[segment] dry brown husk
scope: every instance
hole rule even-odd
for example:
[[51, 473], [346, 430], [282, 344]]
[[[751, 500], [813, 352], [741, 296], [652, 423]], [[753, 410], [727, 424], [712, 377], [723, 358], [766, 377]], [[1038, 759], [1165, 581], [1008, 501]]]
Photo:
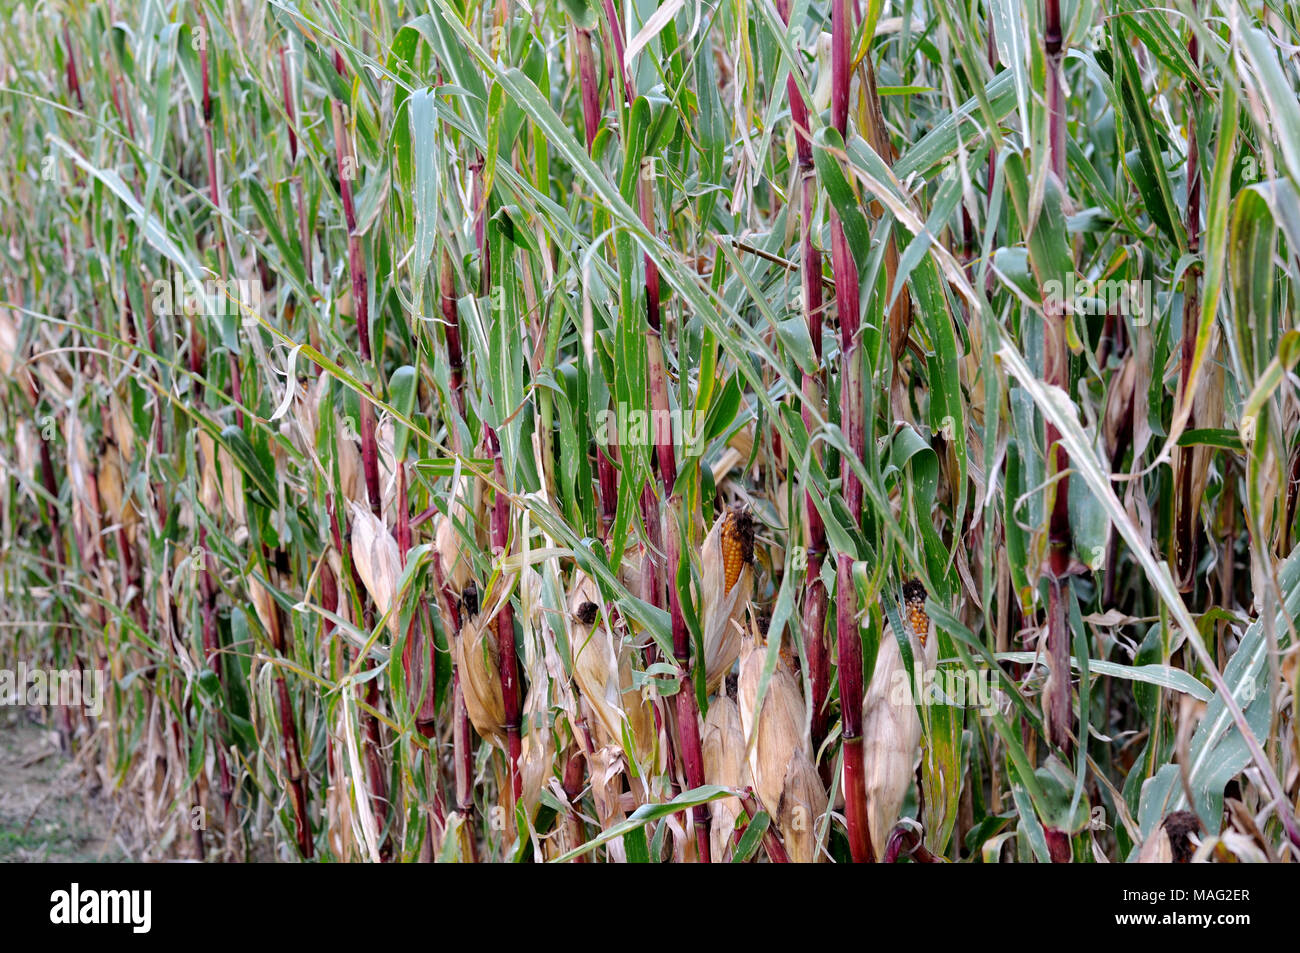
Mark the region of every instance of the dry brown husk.
[[126, 494], [118, 450], [110, 444], [101, 456], [98, 468], [97, 484], [104, 519], [110, 524], [119, 524], [127, 530], [129, 536], [133, 534], [135, 526], [140, 522], [140, 515]]
[[538, 804], [542, 787], [553, 773], [556, 749], [554, 733], [549, 722], [552, 707], [551, 686], [547, 664], [550, 651], [541, 614], [542, 577], [535, 569], [526, 568], [521, 576], [519, 597], [524, 629], [524, 649], [523, 668], [528, 687], [522, 707], [524, 733], [521, 742], [520, 764], [521, 792], [527, 813], [531, 817]]
[[577, 572], [570, 588], [566, 612], [569, 642], [574, 659], [574, 679], [593, 716], [590, 726], [597, 747], [613, 745], [623, 750], [625, 727], [634, 744], [634, 751], [626, 753], [640, 764], [645, 764], [654, 752], [654, 726], [652, 705], [634, 686], [631, 648], [611, 630], [608, 619], [599, 609], [602, 600], [596, 583], [585, 573]]
[[368, 509], [354, 502], [352, 508], [351, 544], [353, 561], [364, 585], [371, 597], [380, 616], [388, 615], [387, 626], [395, 639], [399, 636], [398, 608], [394, 605], [402, 569], [400, 555], [396, 541], [383, 522]]
[[[702, 740], [706, 784], [737, 788], [752, 787], [745, 755], [745, 735], [738, 706], [734, 699], [723, 693], [710, 704], [704, 724]], [[734, 832], [742, 807], [739, 798], [729, 797], [710, 802], [711, 828], [711, 856], [715, 863], [730, 860], [734, 850]]]
[[[916, 687], [907, 681], [907, 674], [892, 626], [886, 624], [881, 638], [875, 665], [863, 704], [864, 755], [869, 828], [872, 843], [878, 852], [882, 851], [897, 820], [907, 791], [913, 780], [922, 728], [913, 699]], [[904, 626], [908, 630], [917, 677], [934, 670], [937, 659], [937, 643], [932, 622], [927, 621], [927, 632], [918, 636], [909, 620], [904, 619]]]
[[460, 674], [460, 682], [469, 718], [479, 736], [489, 741], [503, 751], [507, 748], [504, 705], [499, 672], [499, 660], [494, 620], [486, 620], [480, 615], [464, 623], [459, 634], [453, 640], [454, 661]]
[[757, 697], [768, 646], [754, 633], [743, 640], [737, 689], [737, 703], [746, 740], [752, 743], [748, 763], [758, 798], [777, 826], [792, 862], [809, 863], [820, 859], [816, 829], [818, 819], [826, 812], [827, 798], [812, 759], [812, 747], [806, 731], [806, 709], [794, 674], [786, 660], [779, 654], [768, 684], [761, 711], [756, 714]]
[[[470, 558], [465, 552], [462, 539], [452, 518], [439, 513], [434, 519], [434, 538], [445, 582], [453, 594], [460, 595], [471, 580]], [[458, 503], [452, 510], [454, 519], [464, 522], [468, 517], [468, 511]]]

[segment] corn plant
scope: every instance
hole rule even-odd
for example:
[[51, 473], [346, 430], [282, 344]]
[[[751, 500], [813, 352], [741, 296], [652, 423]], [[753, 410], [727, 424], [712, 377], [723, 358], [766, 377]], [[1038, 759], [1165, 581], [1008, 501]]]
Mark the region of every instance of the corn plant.
[[232, 861], [918, 862], [1287, 861], [1300, 856], [1300, 737], [1296, 736], [1300, 358], [1300, 14], [1274, 0], [860, 2], [573, 0], [557, 3], [162, 0], [7, 6], [0, 35], [0, 541], [0, 673], [51, 668], [103, 685], [103, 707], [61, 697], [33, 710], [77, 750], [88, 780], [112, 793], [134, 856]]

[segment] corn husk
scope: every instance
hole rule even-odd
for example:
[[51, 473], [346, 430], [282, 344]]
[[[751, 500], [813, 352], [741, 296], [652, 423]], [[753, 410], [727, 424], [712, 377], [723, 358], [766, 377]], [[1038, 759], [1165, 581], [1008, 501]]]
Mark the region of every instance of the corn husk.
[[198, 433], [199, 448], [201, 453], [201, 468], [200, 501], [206, 512], [213, 513], [222, 506], [236, 526], [244, 527], [247, 523], [242, 474], [231, 455], [223, 446], [219, 446], [207, 431], [200, 429]]
[[601, 599], [598, 587], [589, 576], [580, 572], [574, 577], [567, 603], [568, 637], [574, 660], [574, 679], [593, 716], [591, 727], [595, 743], [601, 747], [612, 745], [623, 750], [625, 733], [633, 740], [634, 750], [625, 754], [641, 763], [653, 753], [654, 737], [653, 709], [650, 702], [634, 689], [631, 649], [611, 631], [608, 620], [598, 609]]
[[279, 643], [279, 619], [274, 598], [262, 583], [254, 575], [248, 574], [246, 581], [246, 586], [250, 602], [253, 606], [255, 613], [264, 630], [274, 643]]
[[[626, 764], [622, 750], [617, 745], [609, 745], [597, 749], [589, 757], [589, 773], [592, 797], [600, 827], [605, 831], [626, 819], [626, 813], [622, 805], [622, 777]], [[621, 838], [608, 842], [608, 857], [611, 862], [626, 863], [626, 852]]]
[[[319, 411], [320, 405], [330, 385], [330, 376], [321, 374], [314, 386], [308, 388], [302, 398], [294, 402], [293, 409], [296, 426], [290, 429], [290, 436], [297, 450], [313, 457], [317, 456], [316, 442], [319, 423]], [[339, 428], [334, 449], [338, 464], [340, 488], [346, 500], [363, 504], [368, 502], [361, 455], [356, 440], [344, 437], [344, 430]], [[322, 466], [328, 465], [322, 460]]]
[[[463, 592], [471, 577], [470, 558], [466, 554], [463, 542], [454, 522], [446, 516], [439, 514], [434, 518], [434, 531], [435, 547], [438, 553], [445, 581], [452, 593], [458, 595]], [[468, 519], [468, 514], [463, 506], [458, 506], [452, 510], [460, 520]]]
[[[35, 428], [29, 424], [27, 420], [20, 418], [15, 421], [14, 441], [17, 459], [18, 473], [28, 476], [33, 474], [38, 464], [40, 451], [40, 442]], [[18, 481], [14, 489], [35, 503], [37, 498], [31, 481]]]
[[[898, 819], [905, 795], [913, 780], [922, 728], [914, 702], [915, 686], [909, 683], [893, 627], [887, 624], [881, 638], [874, 670], [864, 699], [863, 716], [864, 755], [868, 821], [872, 844], [878, 853], [883, 851], [889, 835]], [[918, 678], [933, 670], [937, 661], [937, 642], [932, 623], [923, 611], [924, 593], [922, 589], [919, 605], [910, 597], [903, 621], [911, 643], [915, 672]]]
[[728, 590], [726, 569], [728, 558], [737, 559], [734, 549], [737, 544], [726, 538], [737, 521], [748, 521], [749, 517], [728, 510], [718, 517], [702, 545], [702, 597], [701, 618], [704, 645], [706, 684], [710, 694], [717, 690], [740, 654], [746, 615], [751, 599], [753, 583], [752, 556], [752, 524], [748, 524], [748, 552], [742, 555], [740, 573]]
[[18, 328], [14, 312], [9, 308], [0, 306], [0, 375], [7, 378], [12, 377], [14, 367], [19, 362], [18, 347]]
[[752, 426], [738, 429], [711, 467], [715, 485], [721, 485], [723, 481], [732, 470], [748, 461], [753, 454], [754, 435]]
[[[738, 788], [752, 786], [745, 756], [745, 735], [736, 701], [724, 694], [711, 702], [704, 724], [702, 740], [706, 784]], [[711, 828], [711, 857], [715, 863], [730, 860], [734, 849], [734, 832], [742, 807], [739, 798], [729, 797], [710, 802]]]
[[118, 452], [110, 445], [101, 456], [98, 467], [97, 484], [104, 519], [110, 524], [118, 524], [124, 527], [130, 535], [140, 520], [140, 515], [126, 494]]
[[113, 441], [122, 455], [123, 459], [129, 462], [133, 459], [136, 445], [134, 428], [129, 414], [118, 392], [114, 391], [109, 394], [109, 419], [106, 423], [111, 433]]
[[380, 616], [388, 615], [387, 625], [394, 638], [399, 636], [398, 614], [394, 602], [402, 570], [401, 559], [396, 541], [382, 521], [367, 508], [352, 502], [352, 557], [364, 586], [371, 597]]
[[541, 601], [542, 577], [535, 569], [526, 568], [521, 576], [519, 596], [524, 630], [524, 651], [523, 666], [528, 686], [522, 708], [523, 733], [520, 757], [521, 796], [530, 817], [539, 801], [541, 791], [548, 777], [552, 776], [556, 751], [555, 739], [549, 717], [552, 707], [551, 681], [547, 667], [549, 649], [546, 639], [547, 627], [542, 624]]
[[197, 434], [199, 446], [200, 487], [199, 500], [204, 510], [210, 513], [218, 512], [222, 504], [220, 481], [216, 463], [217, 453], [214, 439], [205, 431], [200, 429]]
[[636, 543], [625, 550], [617, 571], [620, 583], [633, 595], [648, 601], [653, 601], [654, 594], [646, 591], [652, 574], [647, 571], [647, 562], [645, 546], [641, 543]]
[[748, 763], [758, 798], [777, 826], [792, 862], [809, 863], [820, 859], [816, 832], [817, 820], [826, 812], [827, 798], [813, 762], [811, 742], [805, 730], [806, 710], [794, 673], [784, 658], [778, 655], [760, 711], [756, 713], [759, 688], [768, 647], [755, 635], [744, 639], [740, 660], [740, 671], [737, 687], [737, 703], [746, 740], [752, 743]]
[[395, 503], [397, 487], [397, 463], [395, 451], [395, 427], [391, 417], [386, 416], [376, 427], [376, 443], [378, 459], [381, 502], [381, 512], [390, 524], [395, 520]]
[[1199, 845], [1200, 822], [1193, 812], [1177, 811], [1167, 816], [1141, 846], [1138, 863], [1188, 863]]
[[503, 751], [507, 750], [504, 703], [499, 672], [499, 660], [494, 620], [485, 620], [480, 616], [464, 623], [459, 634], [453, 640], [454, 662], [460, 675], [460, 682], [468, 716], [478, 735]]

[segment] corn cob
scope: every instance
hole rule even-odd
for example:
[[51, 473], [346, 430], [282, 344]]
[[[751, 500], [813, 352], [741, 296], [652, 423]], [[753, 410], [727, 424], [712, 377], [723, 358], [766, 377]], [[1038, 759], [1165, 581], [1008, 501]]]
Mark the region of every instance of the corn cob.
[[1190, 811], [1175, 811], [1167, 816], [1156, 831], [1142, 844], [1138, 859], [1138, 863], [1189, 863], [1197, 847], [1192, 836], [1201, 834], [1201, 824], [1195, 813]]
[[454, 661], [459, 673], [467, 712], [470, 720], [479, 736], [502, 750], [506, 751], [505, 710], [499, 674], [497, 645], [494, 625], [477, 616], [465, 622], [453, 643]]
[[732, 510], [723, 515], [721, 529], [721, 546], [724, 570], [724, 594], [729, 594], [738, 581], [743, 569], [749, 566], [753, 560], [754, 538], [753, 519], [746, 510]]
[[740, 654], [746, 612], [750, 602], [753, 583], [752, 571], [754, 530], [752, 517], [743, 510], [728, 510], [716, 520], [702, 546], [702, 623], [704, 635], [706, 683], [710, 693], [716, 691]]
[[[886, 625], [882, 636], [872, 677], [864, 700], [863, 726], [869, 830], [872, 844], [883, 852], [912, 779], [919, 748], [922, 726], [915, 706], [913, 686], [908, 680], [897, 640], [891, 626]], [[937, 660], [937, 640], [933, 636], [932, 623], [925, 610], [925, 589], [919, 581], [911, 580], [904, 587], [906, 604], [903, 622], [911, 647], [917, 679], [934, 668]]]
[[[737, 704], [733, 697], [734, 685], [731, 693], [719, 695], [710, 706], [705, 721], [702, 739], [706, 784], [736, 788], [751, 786], [751, 781], [745, 757], [745, 736]], [[716, 862], [728, 861], [732, 856], [734, 843], [733, 836], [741, 808], [739, 798], [731, 797], [710, 802], [711, 826], [711, 857]]]
[[923, 584], [918, 580], [913, 579], [905, 584], [904, 589], [907, 616], [907, 620], [922, 647], [926, 647], [929, 636], [930, 626], [930, 620], [925, 609], [926, 594]]
[[790, 860], [797, 863], [815, 862], [820, 856], [817, 834], [817, 821], [825, 812], [827, 804], [826, 794], [811, 757], [811, 744], [805, 730], [805, 707], [794, 673], [780, 655], [769, 680], [761, 711], [757, 709], [757, 697], [768, 648], [755, 634], [744, 639], [737, 690], [737, 702], [745, 737], [752, 740], [749, 756], [749, 768], [759, 800], [780, 831]]
[[613, 746], [622, 751], [625, 732], [634, 740], [635, 751], [624, 752], [631, 759], [642, 762], [653, 753], [654, 726], [652, 705], [633, 689], [631, 648], [623, 646], [607, 622], [602, 623], [599, 616], [600, 593], [595, 583], [587, 574], [579, 572], [575, 577], [569, 596], [569, 642], [573, 658], [573, 677], [593, 716], [591, 725], [596, 746]]
[[553, 771], [556, 752], [555, 736], [548, 717], [553, 707], [564, 707], [562, 680], [552, 681], [548, 667], [550, 661], [557, 671], [561, 666], [549, 641], [549, 630], [541, 621], [542, 577], [536, 570], [531, 567], [524, 569], [520, 581], [519, 594], [524, 633], [523, 669], [527, 680], [527, 691], [523, 701], [522, 720], [525, 731], [521, 742], [520, 771], [522, 785], [521, 796], [530, 818], [536, 808], [542, 788]]
[[380, 616], [388, 615], [387, 624], [394, 638], [399, 636], [398, 612], [394, 602], [401, 573], [401, 559], [396, 541], [383, 522], [367, 508], [354, 501], [352, 507], [352, 554], [354, 563], [365, 587], [371, 597]]

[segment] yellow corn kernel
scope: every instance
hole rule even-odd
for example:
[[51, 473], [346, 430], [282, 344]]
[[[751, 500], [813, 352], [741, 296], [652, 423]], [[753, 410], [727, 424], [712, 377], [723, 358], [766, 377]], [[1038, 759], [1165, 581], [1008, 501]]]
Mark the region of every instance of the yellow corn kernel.
[[725, 516], [721, 531], [721, 545], [723, 557], [724, 577], [724, 594], [728, 594], [739, 578], [744, 567], [753, 562], [754, 529], [752, 517], [744, 510], [733, 510]]
[[925, 610], [926, 592], [922, 583], [916, 579], [912, 579], [904, 585], [904, 592], [906, 604], [907, 621], [918, 638], [922, 647], [925, 647], [928, 635], [930, 622], [928, 615]]

